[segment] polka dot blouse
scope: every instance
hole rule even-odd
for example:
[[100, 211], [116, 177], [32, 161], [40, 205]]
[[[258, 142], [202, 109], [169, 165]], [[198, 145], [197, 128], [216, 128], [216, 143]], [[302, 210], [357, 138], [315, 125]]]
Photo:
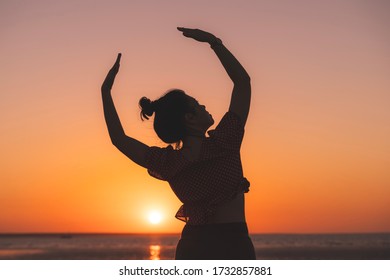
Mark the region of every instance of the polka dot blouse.
[[175, 150], [170, 146], [165, 148], [155, 147], [150, 147], [147, 152], [146, 159], [147, 168], [150, 175], [161, 180], [168, 181], [173, 191], [183, 204], [176, 214], [176, 218], [193, 225], [200, 225], [209, 223], [210, 218], [218, 205], [233, 199], [237, 194], [249, 191], [249, 182], [243, 175], [242, 166], [240, 156], [240, 148], [244, 133], [244, 127], [239, 117], [234, 112], [227, 112], [215, 129], [208, 132], [209, 136], [203, 140], [199, 157], [195, 160], [189, 160], [183, 155], [181, 150]]

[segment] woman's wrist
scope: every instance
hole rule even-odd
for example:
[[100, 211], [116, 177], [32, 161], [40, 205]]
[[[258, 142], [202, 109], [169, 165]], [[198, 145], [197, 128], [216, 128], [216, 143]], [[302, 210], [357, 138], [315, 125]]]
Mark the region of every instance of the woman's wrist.
[[211, 48], [213, 49], [218, 46], [222, 46], [223, 44], [222, 40], [220, 38], [216, 37], [214, 37], [209, 43]]

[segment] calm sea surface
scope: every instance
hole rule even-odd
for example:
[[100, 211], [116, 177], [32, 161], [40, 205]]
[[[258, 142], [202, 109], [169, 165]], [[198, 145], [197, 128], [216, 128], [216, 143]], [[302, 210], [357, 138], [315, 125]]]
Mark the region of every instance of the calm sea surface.
[[[180, 236], [176, 235], [152, 234], [148, 235], [142, 234], [55, 234], [6, 235], [2, 234], [0, 238], [0, 259], [111, 259], [174, 259], [175, 248]], [[251, 235], [258, 259], [390, 259], [390, 233], [382, 234], [255, 234]]]

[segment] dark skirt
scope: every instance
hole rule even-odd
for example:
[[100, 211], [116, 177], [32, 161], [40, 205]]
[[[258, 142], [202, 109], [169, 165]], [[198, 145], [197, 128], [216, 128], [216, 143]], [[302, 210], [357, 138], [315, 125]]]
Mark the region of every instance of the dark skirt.
[[255, 252], [252, 242], [248, 234], [247, 224], [243, 222], [241, 223], [228, 223], [199, 225], [185, 225], [180, 239], [176, 249], [175, 259], [178, 260], [252, 260], [256, 259]]

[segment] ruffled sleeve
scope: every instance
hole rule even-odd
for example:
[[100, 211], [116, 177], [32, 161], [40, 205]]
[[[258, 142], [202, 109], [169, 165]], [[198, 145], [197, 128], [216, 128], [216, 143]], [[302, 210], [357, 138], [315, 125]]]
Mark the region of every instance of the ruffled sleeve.
[[153, 146], [148, 149], [146, 156], [146, 167], [150, 175], [158, 179], [166, 181], [171, 177], [175, 167], [174, 164], [174, 152], [173, 147], [169, 146], [165, 148], [155, 147]]
[[234, 113], [229, 111], [223, 117], [220, 122], [217, 126], [215, 130], [209, 131], [209, 136], [213, 138], [216, 143], [225, 149], [234, 150], [238, 150], [240, 149], [244, 134], [244, 126], [239, 116]]

